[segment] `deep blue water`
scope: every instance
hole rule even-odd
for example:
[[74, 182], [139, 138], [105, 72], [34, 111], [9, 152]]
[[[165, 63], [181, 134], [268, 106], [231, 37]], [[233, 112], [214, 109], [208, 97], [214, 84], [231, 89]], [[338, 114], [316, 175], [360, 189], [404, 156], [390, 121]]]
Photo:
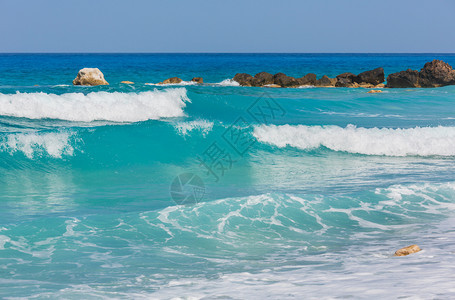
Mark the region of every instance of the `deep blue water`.
[[[332, 77], [345, 72], [358, 73], [381, 66], [387, 74], [410, 68], [420, 70], [427, 61], [442, 59], [455, 67], [454, 54], [4, 54], [0, 56], [0, 298], [15, 298], [181, 298], [274, 299], [294, 298], [363, 297], [395, 298], [400, 297], [449, 298], [455, 294], [453, 283], [455, 189], [455, 86], [432, 89], [384, 89], [380, 94], [367, 94], [368, 89], [326, 88], [273, 89], [236, 86], [230, 79], [237, 73], [280, 72], [299, 77], [309, 72]], [[72, 81], [82, 67], [98, 67], [111, 85], [94, 87], [72, 86]], [[186, 81], [198, 76], [204, 77], [204, 85], [187, 84], [163, 86], [153, 84], [175, 75]], [[393, 258], [394, 250], [416, 243], [424, 250], [408, 257]], [[189, 205], [178, 205], [184, 197]], [[124, 79], [135, 84], [121, 84]]]

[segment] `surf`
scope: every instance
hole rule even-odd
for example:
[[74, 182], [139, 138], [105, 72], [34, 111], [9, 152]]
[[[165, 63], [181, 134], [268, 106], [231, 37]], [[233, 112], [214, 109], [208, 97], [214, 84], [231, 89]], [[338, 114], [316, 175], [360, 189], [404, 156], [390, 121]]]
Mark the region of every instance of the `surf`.
[[60, 120], [89, 122], [99, 120], [119, 122], [136, 122], [150, 120], [156, 120], [164, 118], [181, 117], [185, 115], [184, 110], [187, 102], [190, 102], [185, 88], [177, 88], [173, 89], [146, 91], [138, 93], [108, 92], [92, 92], [87, 94], [79, 93], [67, 93], [59, 95], [48, 93], [28, 93], [18, 92], [15, 94], [0, 94], [0, 115], [5, 116], [34, 119], [56, 119]]
[[441, 126], [435, 127], [393, 128], [370, 128], [358, 127], [351, 124], [345, 127], [330, 125], [307, 126], [305, 125], [269, 125], [255, 126], [253, 135], [259, 142], [271, 145], [279, 148], [292, 147], [303, 150], [311, 150], [323, 147], [336, 151], [368, 155], [399, 156], [455, 156], [455, 127], [445, 127]]

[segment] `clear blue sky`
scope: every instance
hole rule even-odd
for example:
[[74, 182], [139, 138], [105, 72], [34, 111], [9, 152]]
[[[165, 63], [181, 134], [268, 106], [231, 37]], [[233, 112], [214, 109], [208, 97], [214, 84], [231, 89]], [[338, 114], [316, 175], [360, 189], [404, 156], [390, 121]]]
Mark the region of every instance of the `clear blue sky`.
[[390, 0], [380, 1], [358, 0], [271, 0], [193, 0], [189, 1], [165, 0], [28, 0], [0, 0], [0, 52], [451, 52], [455, 52], [455, 0]]

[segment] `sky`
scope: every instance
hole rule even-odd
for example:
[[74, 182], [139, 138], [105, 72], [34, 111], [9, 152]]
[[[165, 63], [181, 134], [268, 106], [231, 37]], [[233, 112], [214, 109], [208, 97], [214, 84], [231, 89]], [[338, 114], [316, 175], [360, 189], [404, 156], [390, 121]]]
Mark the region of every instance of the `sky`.
[[189, 1], [173, 0], [77, 0], [0, 0], [0, 52], [224, 52], [244, 52], [341, 53], [345, 52], [388, 53], [455, 53], [455, 0], [386, 0], [380, 1], [358, 0], [261, 0], [193, 0]]

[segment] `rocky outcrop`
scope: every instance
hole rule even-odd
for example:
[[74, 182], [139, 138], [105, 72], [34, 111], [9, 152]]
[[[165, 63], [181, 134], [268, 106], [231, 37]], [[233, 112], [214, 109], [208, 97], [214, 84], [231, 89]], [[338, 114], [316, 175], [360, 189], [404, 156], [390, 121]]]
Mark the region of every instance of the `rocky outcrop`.
[[374, 86], [384, 82], [385, 81], [384, 68], [380, 67], [373, 70], [366, 71], [361, 73], [356, 76], [355, 81], [355, 82], [360, 83], [358, 84], [365, 83], [370, 84]]
[[283, 73], [278, 73], [273, 76], [274, 82], [274, 84], [276, 84], [282, 87], [295, 87], [300, 86], [299, 81], [295, 78], [287, 75]]
[[363, 72], [357, 75], [348, 72], [339, 75], [334, 78], [330, 78], [324, 74], [321, 79], [317, 79], [315, 74], [310, 73], [300, 78], [295, 78], [282, 73], [278, 73], [274, 75], [266, 72], [260, 72], [253, 77], [249, 74], [243, 73], [239, 73], [234, 76], [233, 80], [237, 82], [242, 86], [251, 86], [262, 87], [266, 86], [295, 87], [310, 85], [321, 87], [339, 87], [356, 88], [360, 87], [365, 88], [382, 88], [386, 87], [391, 88], [431, 87], [437, 87], [449, 85], [455, 85], [455, 70], [448, 64], [439, 60], [434, 60], [431, 62], [426, 63], [420, 72], [411, 69], [391, 74], [387, 78], [387, 85], [384, 85], [385, 77], [383, 68], [381, 67]]
[[421, 70], [419, 76], [419, 83], [421, 87], [438, 87], [450, 85], [455, 85], [455, 71], [449, 64], [444, 62], [440, 60], [434, 60], [431, 62], [427, 62]]
[[134, 84], [134, 82], [130, 81], [121, 81], [122, 84]]
[[177, 77], [173, 77], [168, 79], [167, 79], [162, 82], [158, 83], [158, 84], [162, 85], [167, 84], [178, 84], [182, 82], [183, 80]]
[[103, 74], [98, 68], [83, 68], [78, 72], [77, 76], [73, 81], [73, 85], [83, 85], [90, 86], [105, 85], [109, 85], [109, 83], [104, 79], [104, 75]]
[[324, 75], [323, 77], [317, 80], [315, 86], [324, 87], [335, 87], [335, 86], [337, 82], [337, 78], [329, 78], [328, 76]]
[[254, 86], [262, 87], [261, 86], [271, 85], [274, 84], [274, 77], [272, 74], [265, 72], [261, 72], [257, 74], [253, 77], [252, 84]]
[[253, 78], [254, 77], [249, 74], [243, 73], [238, 73], [234, 76], [233, 80], [237, 82], [242, 86], [252, 86]]
[[415, 253], [421, 251], [420, 247], [417, 245], [411, 245], [407, 247], [405, 247], [400, 249], [395, 252], [395, 256], [404, 256]]
[[419, 77], [420, 75], [418, 71], [409, 69], [408, 70], [395, 73], [391, 74], [387, 77], [387, 87], [390, 88], [401, 88], [420, 87], [419, 81]]
[[299, 83], [301, 86], [305, 86], [308, 85], [313, 86], [316, 84], [317, 78], [316, 74], [310, 73], [309, 73], [304, 76], [300, 78], [297, 79]]
[[455, 85], [455, 70], [448, 64], [440, 60], [434, 60], [425, 64], [423, 68], [419, 71], [408, 69], [408, 70], [390, 74], [387, 78], [387, 87], [392, 88], [402, 88], [425, 87], [438, 87], [450, 85]]
[[348, 73], [343, 73], [337, 76], [336, 77], [337, 80], [336, 87], [358, 87], [358, 84], [356, 83], [357, 75], [347, 72]]
[[203, 78], [201, 77], [195, 77], [190, 81], [195, 82], [199, 84], [202, 84], [203, 82]]

